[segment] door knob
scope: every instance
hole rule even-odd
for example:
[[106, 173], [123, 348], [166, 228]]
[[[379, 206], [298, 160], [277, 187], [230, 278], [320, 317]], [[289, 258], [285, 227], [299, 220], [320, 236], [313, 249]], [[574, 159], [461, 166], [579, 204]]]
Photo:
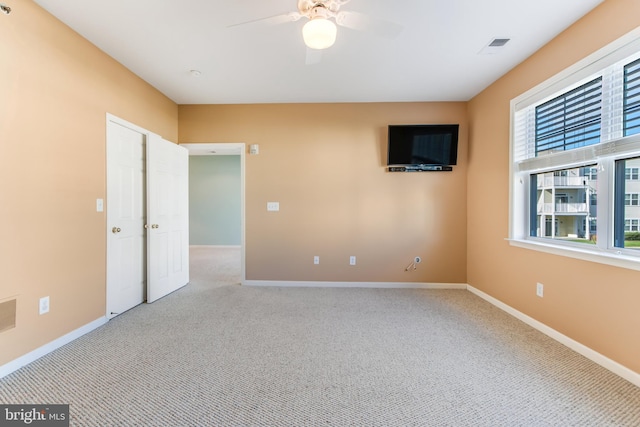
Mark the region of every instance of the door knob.
[[118, 234], [117, 233], [121, 232], [121, 228], [117, 227], [113, 227], [112, 229], [112, 233], [114, 234]]
[[147, 229], [149, 228], [149, 225], [148, 224], [144, 224], [144, 228]]

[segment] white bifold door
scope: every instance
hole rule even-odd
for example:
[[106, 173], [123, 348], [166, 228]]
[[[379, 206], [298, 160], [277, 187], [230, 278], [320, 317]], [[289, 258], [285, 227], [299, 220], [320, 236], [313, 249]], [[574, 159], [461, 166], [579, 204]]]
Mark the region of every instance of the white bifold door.
[[187, 284], [189, 280], [188, 234], [188, 150], [163, 139], [159, 136], [119, 119], [109, 116], [107, 123], [107, 317], [111, 318], [145, 301], [152, 302]]
[[148, 263], [147, 302], [152, 302], [184, 286], [189, 280], [189, 274], [188, 189], [188, 149], [168, 142], [152, 134], [147, 145], [147, 188], [148, 224], [147, 234], [148, 250]]

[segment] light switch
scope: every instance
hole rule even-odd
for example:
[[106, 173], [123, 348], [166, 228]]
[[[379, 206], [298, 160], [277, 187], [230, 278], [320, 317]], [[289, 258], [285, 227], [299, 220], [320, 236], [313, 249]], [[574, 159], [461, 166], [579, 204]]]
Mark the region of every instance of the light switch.
[[279, 202], [267, 202], [267, 211], [279, 211]]
[[96, 198], [96, 211], [99, 212], [103, 212], [104, 207], [103, 203], [103, 199], [98, 198], [97, 200]]

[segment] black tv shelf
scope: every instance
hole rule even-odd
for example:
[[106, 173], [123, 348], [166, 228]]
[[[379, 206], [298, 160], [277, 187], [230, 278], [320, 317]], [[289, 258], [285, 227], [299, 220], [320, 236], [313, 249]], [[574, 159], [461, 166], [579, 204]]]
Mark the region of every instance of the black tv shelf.
[[453, 170], [452, 166], [438, 165], [418, 165], [414, 166], [392, 166], [388, 167], [388, 172], [416, 172], [437, 171], [451, 171]]

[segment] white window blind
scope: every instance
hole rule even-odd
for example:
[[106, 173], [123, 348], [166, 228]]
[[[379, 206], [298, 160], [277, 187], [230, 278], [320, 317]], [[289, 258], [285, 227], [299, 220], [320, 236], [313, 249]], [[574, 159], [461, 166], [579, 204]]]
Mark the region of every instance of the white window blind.
[[624, 135], [626, 136], [640, 133], [640, 59], [624, 66], [624, 105], [623, 109], [624, 115]]

